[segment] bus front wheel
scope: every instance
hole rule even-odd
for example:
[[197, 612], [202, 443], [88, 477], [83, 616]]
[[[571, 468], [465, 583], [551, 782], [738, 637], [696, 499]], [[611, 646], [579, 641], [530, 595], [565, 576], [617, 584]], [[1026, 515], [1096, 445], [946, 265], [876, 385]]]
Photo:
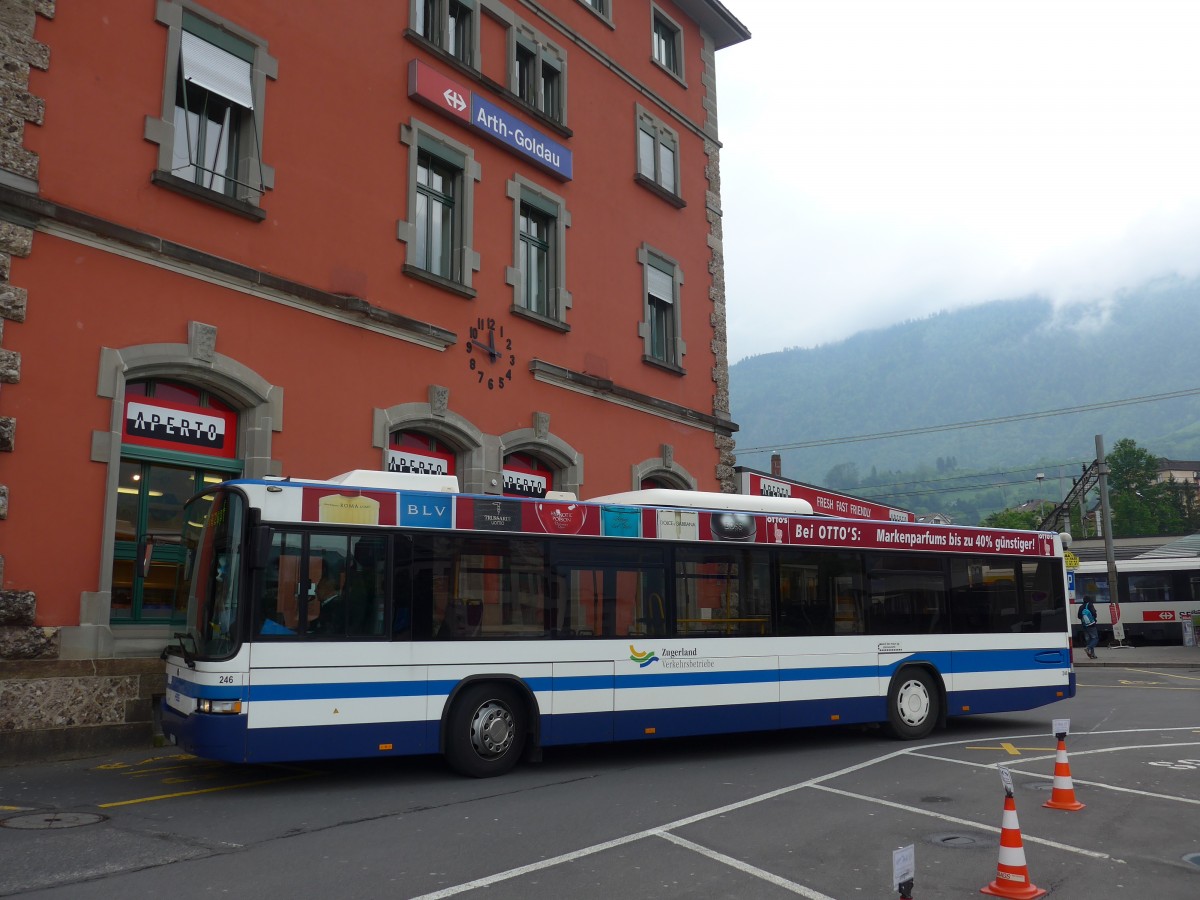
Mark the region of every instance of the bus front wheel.
[[922, 669], [909, 668], [901, 671], [893, 678], [888, 695], [888, 719], [891, 732], [898, 739], [910, 740], [925, 737], [935, 728], [940, 715], [940, 695], [930, 674]]
[[525, 713], [515, 691], [503, 685], [480, 684], [467, 687], [455, 701], [448, 718], [445, 751], [447, 761], [456, 772], [473, 777], [491, 777], [506, 773], [516, 764], [523, 750], [526, 737]]

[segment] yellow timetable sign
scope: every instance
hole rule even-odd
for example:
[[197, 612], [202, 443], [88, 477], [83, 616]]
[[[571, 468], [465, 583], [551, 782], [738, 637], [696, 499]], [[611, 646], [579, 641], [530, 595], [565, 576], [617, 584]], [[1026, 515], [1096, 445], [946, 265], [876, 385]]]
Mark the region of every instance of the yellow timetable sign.
[[1076, 570], [1080, 565], [1080, 559], [1074, 552], [1067, 550], [1069, 551], [1064, 551], [1064, 559], [1065, 567], [1069, 570]]

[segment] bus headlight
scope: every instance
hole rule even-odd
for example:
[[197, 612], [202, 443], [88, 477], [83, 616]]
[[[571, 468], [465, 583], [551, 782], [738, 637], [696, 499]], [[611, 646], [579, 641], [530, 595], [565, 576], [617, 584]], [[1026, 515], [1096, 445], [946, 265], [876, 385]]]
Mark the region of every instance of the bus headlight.
[[223, 714], [239, 714], [241, 711], [241, 700], [222, 700], [200, 699], [197, 703], [197, 711], [202, 713]]

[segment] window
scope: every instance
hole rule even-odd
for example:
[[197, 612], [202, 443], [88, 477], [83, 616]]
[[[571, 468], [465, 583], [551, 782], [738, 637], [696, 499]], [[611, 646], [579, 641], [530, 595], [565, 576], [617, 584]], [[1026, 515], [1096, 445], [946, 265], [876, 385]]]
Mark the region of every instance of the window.
[[773, 634], [771, 615], [771, 583], [769, 559], [764, 551], [736, 551], [680, 548], [676, 551], [675, 584], [676, 629], [679, 636], [755, 636]]
[[261, 161], [264, 79], [274, 77], [275, 61], [266, 54], [266, 43], [222, 19], [184, 9], [181, 2], [158, 3], [158, 21], [169, 26], [167, 75], [161, 119], [147, 118], [145, 138], [159, 145], [158, 168], [153, 177], [154, 183], [219, 203], [256, 219], [265, 217], [256, 207], [265, 189], [273, 185], [273, 171]]
[[677, 78], [683, 79], [682, 57], [682, 32], [678, 25], [657, 8], [652, 9], [652, 59]]
[[472, 227], [473, 187], [479, 176], [471, 149], [430, 128], [418, 120], [401, 128], [401, 141], [412, 148], [410, 159], [408, 220], [398, 223], [398, 239], [406, 243], [405, 272], [439, 284], [469, 296], [474, 296], [471, 284], [473, 272], [479, 270], [479, 258], [470, 245]]
[[550, 233], [552, 222], [550, 216], [536, 209], [530, 203], [522, 202], [520, 209], [520, 245], [519, 266], [522, 276], [518, 305], [530, 311], [548, 318], [556, 318], [556, 311], [552, 305], [550, 282], [552, 271], [550, 259]]
[[950, 630], [947, 602], [946, 583], [943, 561], [938, 557], [882, 555], [867, 558], [867, 623], [870, 634], [907, 634], [944, 633]]
[[612, 0], [580, 0], [581, 3], [602, 17], [608, 19], [611, 15], [610, 6]]
[[639, 333], [644, 343], [644, 360], [682, 371], [681, 365], [685, 347], [680, 335], [679, 287], [683, 281], [681, 270], [673, 260], [644, 246], [637, 252], [643, 268], [644, 321], [639, 325]]
[[665, 193], [673, 204], [680, 207], [685, 205], [679, 197], [679, 174], [678, 151], [679, 140], [677, 132], [639, 105], [636, 109], [636, 135], [637, 180], [644, 185]]
[[312, 638], [381, 637], [385, 634], [388, 560], [386, 536], [275, 531], [254, 612], [252, 632], [258, 638]]
[[506, 272], [506, 280], [514, 289], [513, 310], [545, 323], [565, 328], [566, 309], [570, 306], [570, 296], [565, 287], [565, 231], [571, 220], [561, 198], [519, 176], [507, 187], [508, 195], [514, 202], [514, 265]]
[[[1019, 632], [1061, 632], [1066, 628], [1065, 599], [1062, 586], [1061, 571], [1057, 571], [1053, 560], [1026, 561], [1014, 564], [1011, 559], [967, 558], [951, 560], [952, 626], [955, 633]], [[1080, 597], [1090, 596], [1100, 603], [1095, 583], [1077, 582], [1076, 587]]]
[[435, 157], [427, 151], [418, 151], [417, 176], [415, 255], [412, 264], [433, 274], [449, 279], [456, 279], [454, 252], [455, 218], [455, 191], [461, 180], [462, 171]]
[[566, 124], [566, 55], [559, 47], [528, 26], [520, 25], [510, 31], [511, 50], [510, 59], [509, 88], [520, 99], [530, 107], [558, 123]]
[[474, 67], [477, 55], [476, 46], [476, 10], [474, 0], [412, 0], [411, 19], [413, 29], [428, 41], [466, 65]]

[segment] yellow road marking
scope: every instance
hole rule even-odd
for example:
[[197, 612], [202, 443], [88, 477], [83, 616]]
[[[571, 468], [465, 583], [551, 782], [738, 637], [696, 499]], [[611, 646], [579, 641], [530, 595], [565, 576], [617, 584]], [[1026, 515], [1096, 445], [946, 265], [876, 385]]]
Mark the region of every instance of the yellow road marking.
[[1056, 750], [1056, 748], [1028, 747], [1022, 747], [1018, 748], [1009, 742], [1001, 742], [999, 746], [968, 746], [964, 749], [973, 750], [1004, 750], [1008, 755], [1015, 756], [1020, 756], [1022, 751], [1028, 751], [1047, 752]]
[[97, 807], [103, 809], [132, 805], [142, 803], [210, 793], [235, 789], [272, 784], [316, 776], [319, 772], [305, 772], [297, 774], [237, 784], [220, 786], [132, 799], [101, 804]]
[[1137, 672], [1144, 674], [1154, 675], [1158, 677], [1183, 679], [1187, 680], [1200, 681], [1200, 676], [1194, 676], [1182, 675], [1171, 672], [1157, 672], [1148, 670], [1132, 669], [1126, 671]]
[[0, 811], [22, 811], [28, 809], [28, 808], [16, 806], [6, 805], [0, 805]]

